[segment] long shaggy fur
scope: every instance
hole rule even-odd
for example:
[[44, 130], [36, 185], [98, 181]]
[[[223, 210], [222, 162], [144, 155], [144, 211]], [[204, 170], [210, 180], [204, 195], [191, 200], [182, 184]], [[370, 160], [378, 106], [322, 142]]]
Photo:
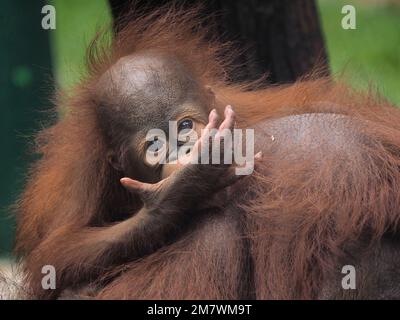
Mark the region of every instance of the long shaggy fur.
[[[149, 256], [116, 269], [113, 278], [101, 291], [97, 298], [206, 298], [215, 299], [260, 298], [317, 298], [323, 283], [343, 256], [345, 248], [366, 235], [365, 248], [378, 242], [385, 233], [398, 231], [400, 212], [400, 112], [386, 101], [374, 94], [362, 94], [329, 79], [307, 79], [291, 85], [263, 88], [257, 83], [231, 84], [225, 74], [234, 69], [230, 64], [229, 55], [235, 54], [230, 46], [213, 41], [201, 25], [195, 11], [164, 8], [150, 15], [134, 18], [106, 47], [99, 45], [100, 36], [89, 49], [88, 73], [62, 105], [67, 111], [64, 117], [54, 125], [39, 134], [37, 152], [43, 156], [32, 168], [27, 186], [18, 204], [17, 252], [23, 261], [29, 258], [32, 251], [54, 231], [73, 226], [103, 225], [116, 217], [125, 218], [120, 208], [126, 205], [127, 197], [119, 183], [118, 174], [111, 168], [106, 159], [107, 147], [97, 121], [91, 89], [101, 74], [121, 57], [135, 53], [155, 52], [173, 56], [180, 60], [201, 84], [211, 86], [216, 96], [217, 106], [221, 110], [226, 103], [233, 105], [237, 114], [238, 126], [250, 128], [261, 121], [277, 119], [290, 115], [325, 113], [349, 116], [354, 120], [354, 129], [347, 132], [360, 137], [350, 149], [330, 150], [323, 162], [308, 157], [291, 162], [264, 152], [263, 164], [246, 184], [247, 193], [240, 193], [240, 205], [234, 201], [214, 218], [190, 231], [177, 242]], [[55, 257], [66, 252], [54, 252]], [[29, 265], [26, 278], [29, 283]], [[315, 138], [321, 133], [314, 131]]]

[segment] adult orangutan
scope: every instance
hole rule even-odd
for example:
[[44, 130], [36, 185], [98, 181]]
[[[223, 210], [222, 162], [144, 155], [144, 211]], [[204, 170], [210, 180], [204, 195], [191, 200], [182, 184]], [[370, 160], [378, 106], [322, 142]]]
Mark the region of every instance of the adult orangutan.
[[[301, 81], [292, 85], [262, 88], [257, 83], [231, 84], [225, 77], [229, 64], [229, 48], [208, 39], [194, 13], [168, 9], [134, 20], [114, 38], [109, 48], [101, 49], [97, 43], [90, 49], [88, 74], [62, 105], [68, 109], [66, 115], [54, 125], [38, 134], [38, 151], [42, 156], [32, 169], [26, 189], [18, 204], [18, 224], [16, 250], [24, 269], [26, 286], [33, 298], [85, 297], [123, 299], [129, 298], [150, 299], [251, 299], [400, 298], [400, 256], [398, 236], [400, 205], [400, 111], [381, 98], [359, 93], [328, 79]], [[255, 128], [255, 151], [262, 151], [262, 157], [252, 175], [239, 180], [233, 173], [233, 165], [194, 165], [172, 166], [150, 163], [144, 155], [147, 147], [161, 148], [164, 144], [154, 140], [149, 146], [145, 139], [146, 132], [154, 128], [168, 129], [169, 120], [178, 121], [178, 130], [219, 129], [248, 128]], [[53, 265], [57, 273], [56, 290], [44, 290], [41, 284], [43, 265]], [[344, 290], [341, 285], [343, 265], [354, 265], [357, 274], [355, 290]], [[202, 137], [194, 145], [202, 146]]]

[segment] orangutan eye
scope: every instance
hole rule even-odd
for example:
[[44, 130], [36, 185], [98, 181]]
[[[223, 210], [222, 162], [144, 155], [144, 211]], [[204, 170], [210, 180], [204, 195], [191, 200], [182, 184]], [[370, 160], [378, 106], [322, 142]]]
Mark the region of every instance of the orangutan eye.
[[188, 130], [193, 129], [193, 121], [189, 119], [185, 119], [181, 121], [178, 126], [178, 133], [179, 133], [184, 130]]

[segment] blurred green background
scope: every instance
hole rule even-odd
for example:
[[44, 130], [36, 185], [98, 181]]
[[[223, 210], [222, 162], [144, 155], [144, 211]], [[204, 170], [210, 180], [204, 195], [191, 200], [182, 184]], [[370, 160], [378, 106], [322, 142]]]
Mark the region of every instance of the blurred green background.
[[[54, 84], [66, 89], [79, 79], [80, 72], [84, 69], [84, 59], [86, 46], [99, 27], [110, 24], [111, 20], [107, 0], [54, 0], [47, 3], [54, 5], [56, 9], [57, 29], [47, 31], [39, 30], [42, 16], [39, 9], [45, 4], [41, 1], [26, 2], [23, 6], [11, 0], [0, 0], [0, 40], [1, 46], [0, 57], [5, 56], [1, 63], [0, 103], [2, 108], [1, 147], [3, 154], [0, 161], [1, 175], [0, 192], [0, 255], [7, 255], [12, 247], [14, 226], [9, 207], [14, 201], [21, 188], [28, 164], [32, 159], [26, 152], [30, 135], [45, 123], [47, 117], [40, 111], [47, 108]], [[390, 100], [400, 106], [400, 0], [362, 0], [356, 1], [318, 0], [320, 13], [332, 70], [336, 77], [344, 73], [345, 79], [359, 89], [373, 84]], [[353, 4], [357, 10], [357, 30], [344, 30], [341, 26], [342, 14], [341, 9], [344, 4]], [[21, 63], [24, 59], [31, 62], [27, 65]]]

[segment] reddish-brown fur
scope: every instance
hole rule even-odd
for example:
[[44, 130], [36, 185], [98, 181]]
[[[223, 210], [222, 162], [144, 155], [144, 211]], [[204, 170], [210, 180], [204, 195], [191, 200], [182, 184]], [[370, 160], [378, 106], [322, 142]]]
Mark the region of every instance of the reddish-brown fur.
[[[228, 206], [187, 231], [178, 241], [142, 259], [117, 267], [103, 276], [112, 279], [94, 294], [98, 298], [198, 298], [221, 299], [254, 298], [318, 298], [325, 280], [334, 272], [348, 245], [355, 243], [368, 231], [365, 247], [376, 245], [386, 232], [397, 230], [400, 212], [400, 111], [384, 100], [371, 94], [357, 93], [345, 86], [326, 79], [300, 81], [292, 85], [262, 88], [257, 84], [228, 84], [224, 74], [229, 67], [229, 48], [207, 39], [194, 13], [163, 9], [151, 15], [133, 20], [111, 44], [111, 51], [93, 45], [90, 56], [89, 73], [62, 106], [67, 108], [67, 113], [58, 123], [40, 133], [38, 151], [43, 156], [32, 169], [28, 184], [18, 204], [17, 251], [26, 267], [28, 284], [31, 270], [37, 270], [37, 265], [45, 265], [48, 261], [35, 259], [34, 250], [50, 236], [57, 237], [57, 232], [66, 232], [87, 225], [105, 225], [125, 202], [125, 192], [119, 184], [119, 176], [113, 172], [105, 156], [107, 152], [94, 111], [94, 103], [91, 96], [93, 85], [102, 73], [119, 58], [135, 52], [160, 52], [178, 58], [204, 86], [210, 86], [216, 95], [217, 107], [221, 110], [227, 103], [235, 107], [239, 127], [251, 127], [261, 122], [290, 115], [312, 113], [332, 113], [349, 116], [354, 119], [354, 128], [348, 133], [362, 136], [349, 151], [330, 150], [322, 163], [312, 156], [285, 162], [285, 151], [278, 156], [264, 151], [263, 163], [256, 173], [237, 187], [249, 191], [234, 197]], [[61, 252], [54, 247], [51, 259], [67, 254], [79, 254], [79, 252]], [[324, 134], [315, 129], [314, 137]], [[342, 153], [343, 161], [336, 161]]]

